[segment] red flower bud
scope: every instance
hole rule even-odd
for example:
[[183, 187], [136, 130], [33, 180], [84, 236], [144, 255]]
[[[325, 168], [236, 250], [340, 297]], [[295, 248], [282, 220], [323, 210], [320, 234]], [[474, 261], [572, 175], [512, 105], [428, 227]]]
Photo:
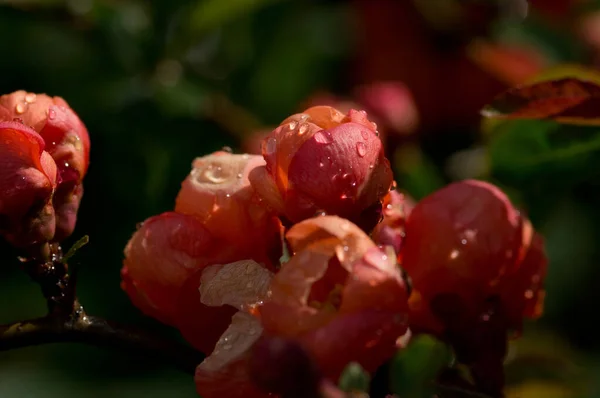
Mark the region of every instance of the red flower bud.
[[271, 284], [271, 296], [260, 309], [260, 316], [266, 331], [276, 336], [296, 339], [313, 355], [324, 375], [335, 380], [349, 362], [356, 361], [371, 372], [395, 352], [397, 339], [406, 332], [407, 292], [393, 253], [385, 253], [378, 249], [363, 231], [349, 221], [333, 216], [323, 216], [303, 221], [290, 229], [287, 238], [294, 255], [275, 276]]
[[0, 234], [13, 244], [17, 246], [26, 246], [49, 240], [54, 236], [55, 228], [54, 210], [51, 203], [52, 195], [56, 186], [57, 176], [56, 164], [52, 158], [44, 149], [44, 141], [36, 132], [22, 124], [15, 122], [0, 122]]
[[257, 196], [248, 179], [249, 173], [256, 168], [264, 166], [265, 162], [259, 155], [236, 155], [225, 152], [218, 152], [194, 160], [192, 171], [182, 184], [182, 187], [177, 198], [175, 210], [180, 213], [192, 215], [199, 219], [207, 230], [214, 236], [235, 243], [238, 251], [252, 254], [248, 257], [273, 268], [278, 262], [281, 255], [281, 225], [278, 219], [260, 203], [261, 199]]
[[358, 219], [363, 211], [379, 203], [384, 195], [388, 192], [392, 182], [392, 174], [375, 127], [367, 118], [365, 112], [352, 110], [346, 116], [332, 107], [318, 106], [288, 118], [263, 141], [263, 154], [267, 166], [255, 169], [250, 175], [251, 184], [269, 206], [292, 222], [299, 222], [312, 216], [321, 211], [342, 216], [354, 221]]
[[[204, 352], [210, 352], [219, 337], [229, 324], [232, 310], [224, 307], [218, 308], [209, 307], [201, 303], [198, 289], [201, 272], [209, 265], [226, 263], [239, 259], [234, 245], [216, 238], [194, 217], [168, 212], [151, 218], [145, 221], [132, 237], [125, 250], [125, 258], [122, 273], [122, 287], [136, 306], [146, 314], [164, 323], [180, 328], [185, 337], [190, 337], [190, 342]], [[203, 322], [190, 322], [190, 315]]]
[[418, 126], [419, 120], [419, 115], [414, 100], [410, 91], [405, 85], [400, 82], [378, 82], [360, 86], [356, 90], [359, 101], [371, 112], [376, 115], [378, 120], [386, 127], [386, 131], [390, 130], [399, 134], [409, 134], [414, 132]]
[[381, 246], [390, 246], [394, 249], [395, 253], [400, 254], [401, 245], [405, 235], [405, 227], [406, 219], [415, 205], [414, 201], [405, 194], [392, 190], [386, 196], [383, 201], [383, 220], [375, 228], [372, 233], [372, 238], [374, 242]]
[[58, 166], [62, 180], [71, 178], [72, 173], [67, 170], [71, 169], [77, 172], [79, 181], [83, 178], [88, 168], [89, 160], [90, 143], [87, 129], [75, 113], [61, 97], [50, 97], [44, 94], [28, 93], [21, 90], [0, 97], [0, 120], [9, 120], [20, 119], [25, 125], [29, 126], [39, 133], [46, 143], [46, 150], [51, 154]]
[[518, 329], [523, 316], [533, 316], [533, 311], [525, 309], [528, 295], [532, 300], [539, 296], [545, 262], [541, 241], [537, 237], [532, 247], [532, 229], [530, 223], [522, 218], [503, 192], [493, 185], [484, 182], [469, 180], [451, 184], [420, 201], [412, 210], [406, 223], [406, 235], [401, 252], [403, 267], [411, 278], [414, 290], [411, 299], [411, 325], [414, 329], [440, 333], [446, 328], [445, 317], [452, 313], [452, 319], [476, 320], [486, 311], [488, 300], [497, 297], [501, 297], [501, 308], [509, 319], [505, 319], [507, 327]]
[[76, 215], [83, 192], [81, 182], [87, 171], [89, 160], [90, 143], [87, 129], [76, 114], [61, 97], [50, 97], [44, 94], [28, 93], [21, 90], [0, 97], [0, 120], [9, 121], [18, 120], [23, 124], [30, 127], [38, 133], [45, 143], [45, 149], [53, 158], [58, 168], [57, 191], [53, 199], [53, 205], [56, 212], [56, 232], [53, 239], [59, 241], [70, 235], [75, 227]]

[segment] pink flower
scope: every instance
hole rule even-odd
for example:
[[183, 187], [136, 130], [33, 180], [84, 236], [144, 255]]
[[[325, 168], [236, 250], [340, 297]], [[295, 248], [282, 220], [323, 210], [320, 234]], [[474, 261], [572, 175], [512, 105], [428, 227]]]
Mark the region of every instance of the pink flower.
[[56, 227], [53, 239], [59, 242], [71, 234], [75, 226], [77, 213], [83, 193], [82, 181], [87, 171], [89, 164], [90, 141], [87, 130], [77, 115], [62, 98], [26, 92], [21, 90], [0, 97], [0, 121], [11, 121], [16, 120], [36, 131], [45, 143], [45, 149], [54, 160], [58, 169], [57, 185], [53, 197], [53, 205], [56, 215]]
[[[364, 212], [381, 205], [381, 199], [388, 192], [392, 182], [392, 175], [389, 163], [384, 155], [382, 145], [374, 125], [368, 120], [365, 112], [352, 110], [346, 116], [332, 107], [318, 106], [287, 118], [263, 142], [262, 152], [267, 166], [256, 168], [250, 175], [250, 181], [257, 192], [271, 208], [291, 222], [295, 223], [311, 217], [319, 212], [338, 215], [358, 222]], [[372, 228], [380, 218], [376, 213], [368, 226]]]
[[408, 294], [393, 252], [383, 252], [355, 225], [346, 220], [333, 216], [324, 216], [306, 220], [292, 227], [286, 236], [294, 255], [273, 278], [270, 297], [259, 310], [264, 330], [271, 335], [297, 339], [314, 358], [326, 377], [336, 380], [345, 366], [355, 360], [369, 371], [373, 371], [395, 352], [397, 339], [406, 333], [407, 298]]
[[33, 130], [19, 122], [0, 122], [0, 234], [13, 244], [17, 246], [27, 246], [51, 240], [55, 232], [55, 217], [52, 205], [52, 198], [57, 182], [57, 167], [49, 153], [44, 150], [45, 146], [44, 140]]

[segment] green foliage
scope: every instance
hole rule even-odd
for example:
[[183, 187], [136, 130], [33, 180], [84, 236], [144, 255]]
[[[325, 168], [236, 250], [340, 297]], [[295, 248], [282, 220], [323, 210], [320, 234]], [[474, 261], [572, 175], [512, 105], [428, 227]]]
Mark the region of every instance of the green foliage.
[[391, 386], [393, 392], [404, 398], [427, 398], [432, 396], [435, 389], [434, 381], [439, 372], [445, 367], [450, 365], [452, 358], [451, 352], [445, 344], [434, 338], [428, 335], [421, 335], [413, 338], [410, 342], [407, 347], [399, 351], [391, 363], [391, 373], [392, 382]]
[[346, 392], [369, 392], [370, 375], [357, 363], [354, 362], [347, 365], [340, 377], [339, 384], [340, 389]]

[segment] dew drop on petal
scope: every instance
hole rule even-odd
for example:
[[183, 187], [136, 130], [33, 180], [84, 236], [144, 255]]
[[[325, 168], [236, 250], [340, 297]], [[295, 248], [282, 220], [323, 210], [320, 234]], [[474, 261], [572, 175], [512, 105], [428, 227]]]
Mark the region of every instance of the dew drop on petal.
[[526, 299], [532, 299], [534, 296], [534, 292], [531, 290], [527, 290], [524, 295]]
[[308, 126], [306, 124], [302, 124], [299, 128], [298, 133], [298, 135], [302, 135], [306, 133], [308, 129]]
[[233, 152], [232, 148], [228, 146], [224, 146], [222, 149], [223, 152], [229, 153], [233, 153]]
[[368, 135], [369, 135], [367, 131], [368, 130], [363, 129], [362, 131], [361, 129], [361, 135], [364, 140], [367, 140], [368, 139]]
[[36, 101], [37, 95], [34, 93], [27, 93], [25, 97], [25, 101], [28, 103], [32, 103]]
[[370, 170], [374, 169], [374, 165], [372, 164], [370, 164], [369, 167], [369, 169], [372, 169]]
[[48, 112], [48, 119], [51, 120], [55, 119], [56, 115], [56, 114], [55, 110], [51, 109]]
[[238, 173], [237, 176], [238, 179], [241, 179], [243, 177], [242, 173]]
[[320, 162], [319, 165], [320, 168], [323, 168], [324, 167], [324, 163], [322, 162]]
[[297, 125], [297, 122], [295, 121], [293, 121], [289, 123], [288, 126], [289, 129], [292, 130], [296, 129]]
[[272, 137], [267, 140], [266, 149], [267, 156], [273, 154], [276, 150], [277, 146], [277, 142], [275, 138]]
[[357, 152], [360, 157], [364, 157], [365, 156], [367, 151], [365, 143], [361, 142], [360, 142], [356, 144], [356, 148]]
[[27, 110], [28, 106], [28, 104], [26, 103], [19, 103], [18, 105], [17, 103], [15, 110], [17, 114], [22, 114]]

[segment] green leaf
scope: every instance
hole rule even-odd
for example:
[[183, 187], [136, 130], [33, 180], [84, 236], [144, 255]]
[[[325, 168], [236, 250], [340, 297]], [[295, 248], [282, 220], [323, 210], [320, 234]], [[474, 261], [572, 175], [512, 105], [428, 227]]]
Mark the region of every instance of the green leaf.
[[225, 1], [221, 0], [205, 0], [198, 3], [191, 11], [190, 16], [190, 20], [193, 32], [204, 32], [217, 27], [234, 19], [239, 16], [253, 12], [258, 8], [273, 3], [278, 2], [283, 0], [229, 0]]
[[598, 154], [600, 150], [600, 131], [597, 127], [565, 126], [552, 121], [532, 120], [516, 120], [504, 122], [496, 126], [492, 132], [488, 146], [492, 175], [504, 183], [519, 185], [537, 183], [542, 179], [549, 181], [556, 185], [569, 184], [590, 179], [597, 173], [594, 168], [599, 162]]
[[355, 362], [351, 362], [353, 363], [348, 364], [340, 377], [339, 384], [340, 389], [346, 392], [369, 392], [370, 377], [368, 373], [361, 367], [361, 365]]
[[420, 199], [441, 188], [445, 185], [444, 181], [438, 169], [431, 159], [424, 154], [418, 146], [404, 146], [397, 150], [394, 156], [395, 175], [402, 189], [406, 190], [416, 199]]
[[391, 369], [392, 391], [400, 396], [404, 398], [418, 398], [431, 397], [433, 393], [434, 389], [433, 381], [441, 370], [451, 364], [452, 356], [450, 349], [445, 344], [431, 336], [427, 335], [421, 335], [413, 338], [407, 347], [397, 353], [391, 364]]

